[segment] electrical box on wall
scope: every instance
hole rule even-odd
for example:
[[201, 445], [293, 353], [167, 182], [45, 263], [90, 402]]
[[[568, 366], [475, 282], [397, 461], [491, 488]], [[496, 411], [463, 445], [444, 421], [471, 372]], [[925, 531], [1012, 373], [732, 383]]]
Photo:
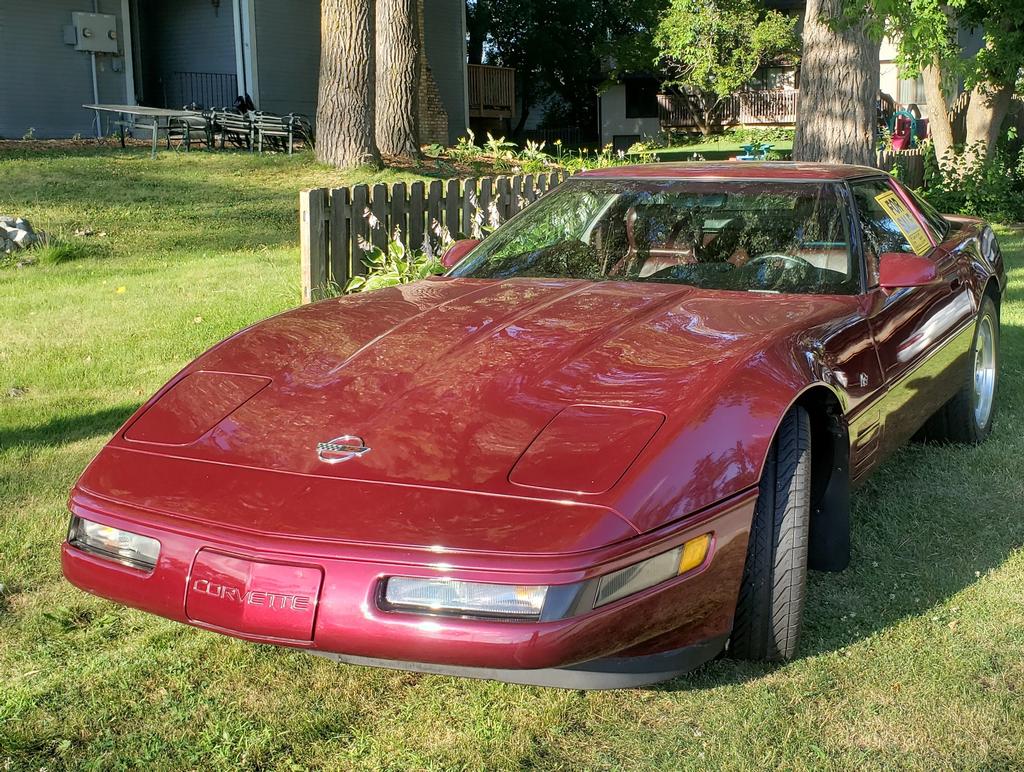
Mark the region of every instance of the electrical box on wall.
[[116, 19], [115, 15], [75, 12], [72, 16], [72, 25], [76, 34], [75, 50], [100, 53], [119, 53], [119, 48], [117, 36]]

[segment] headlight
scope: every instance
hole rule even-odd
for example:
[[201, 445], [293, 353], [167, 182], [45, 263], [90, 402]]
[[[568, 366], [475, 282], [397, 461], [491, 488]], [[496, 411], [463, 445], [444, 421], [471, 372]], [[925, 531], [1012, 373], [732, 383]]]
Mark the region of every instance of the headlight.
[[694, 569], [703, 564], [711, 542], [711, 534], [705, 534], [687, 542], [679, 547], [602, 577], [598, 587], [595, 607], [609, 603], [656, 585]]
[[387, 581], [384, 596], [387, 607], [397, 610], [405, 610], [441, 614], [489, 617], [502, 617], [526, 620], [539, 619], [548, 588], [544, 586], [510, 585], [469, 582], [444, 578], [389, 577]]
[[155, 539], [93, 522], [73, 515], [67, 541], [73, 546], [82, 550], [134, 568], [150, 571], [155, 568], [161, 545]]

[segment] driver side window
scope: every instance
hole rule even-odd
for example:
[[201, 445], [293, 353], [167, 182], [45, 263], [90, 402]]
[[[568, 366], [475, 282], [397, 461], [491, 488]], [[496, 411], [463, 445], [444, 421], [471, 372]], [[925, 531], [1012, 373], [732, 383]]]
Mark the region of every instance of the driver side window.
[[887, 252], [916, 253], [907, 236], [889, 213], [882, 202], [895, 193], [885, 179], [876, 179], [851, 184], [862, 235], [866, 270], [867, 286], [872, 287], [878, 284], [878, 268], [880, 255]]

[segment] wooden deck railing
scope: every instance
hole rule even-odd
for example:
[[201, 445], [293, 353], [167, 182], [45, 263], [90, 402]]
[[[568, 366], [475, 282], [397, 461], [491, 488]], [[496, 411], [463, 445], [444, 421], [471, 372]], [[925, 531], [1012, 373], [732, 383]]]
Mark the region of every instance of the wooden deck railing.
[[468, 92], [469, 112], [471, 117], [494, 118], [512, 118], [515, 104], [515, 69], [511, 68], [486, 65], [470, 64], [468, 68]]
[[[750, 125], [786, 125], [795, 123], [797, 95], [797, 90], [780, 90], [776, 91], [751, 91], [734, 94], [719, 104], [715, 114], [716, 121], [723, 127], [737, 124]], [[658, 98], [661, 124], [667, 128], [690, 129], [698, 126], [697, 116], [699, 109], [696, 97], [684, 94], [660, 94]]]

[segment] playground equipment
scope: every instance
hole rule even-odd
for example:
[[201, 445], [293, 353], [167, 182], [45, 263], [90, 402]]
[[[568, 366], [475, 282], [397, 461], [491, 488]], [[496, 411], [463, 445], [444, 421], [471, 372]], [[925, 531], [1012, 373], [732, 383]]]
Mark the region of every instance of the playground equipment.
[[918, 120], [913, 113], [908, 110], [899, 110], [894, 112], [889, 121], [889, 129], [892, 139], [892, 146], [894, 150], [904, 150], [916, 147], [918, 134]]

